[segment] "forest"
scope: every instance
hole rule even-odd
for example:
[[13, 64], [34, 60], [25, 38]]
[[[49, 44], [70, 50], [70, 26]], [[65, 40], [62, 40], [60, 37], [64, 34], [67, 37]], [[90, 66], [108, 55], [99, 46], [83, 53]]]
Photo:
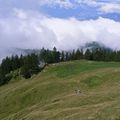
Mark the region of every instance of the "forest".
[[65, 52], [67, 51], [58, 51], [56, 47], [54, 47], [53, 50], [46, 49], [42, 48], [39, 53], [33, 52], [26, 55], [16, 55], [9, 57], [8, 56], [4, 59], [2, 61], [0, 67], [0, 85], [2, 85], [6, 84], [11, 80], [13, 76], [11, 73], [11, 72], [16, 70], [20, 71], [17, 73], [23, 77], [23, 78], [27, 79], [31, 77], [33, 75], [38, 73], [42, 71], [47, 64], [57, 63], [62, 62], [74, 60], [82, 60], [82, 59], [94, 61], [103, 61], [107, 62], [114, 61], [119, 62], [120, 60], [120, 51], [114, 51], [109, 49], [103, 48], [86, 49], [86, 50], [79, 49], [71, 51]]

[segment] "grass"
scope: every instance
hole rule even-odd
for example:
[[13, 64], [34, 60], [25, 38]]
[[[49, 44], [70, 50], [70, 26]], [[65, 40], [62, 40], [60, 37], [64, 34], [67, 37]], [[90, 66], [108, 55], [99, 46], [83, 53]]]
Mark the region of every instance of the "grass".
[[[32, 77], [31, 79], [25, 80], [24, 79], [12, 82], [7, 85], [0, 87], [0, 120], [119, 120], [120, 118], [120, 63], [114, 62], [103, 62], [81, 61], [71, 61], [69, 62], [65, 62], [57, 64], [50, 65], [44, 70], [36, 76]], [[79, 89], [81, 92], [80, 94], [76, 94], [75, 90]]]

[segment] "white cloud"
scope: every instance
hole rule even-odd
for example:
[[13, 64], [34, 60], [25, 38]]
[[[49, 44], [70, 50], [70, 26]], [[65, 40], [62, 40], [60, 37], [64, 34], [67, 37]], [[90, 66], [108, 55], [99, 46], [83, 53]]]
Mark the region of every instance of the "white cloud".
[[103, 43], [105, 45], [114, 49], [120, 49], [119, 44], [120, 46], [120, 39], [119, 41], [120, 35], [120, 23], [112, 20], [101, 18], [100, 18], [96, 20], [92, 20], [80, 21], [74, 18], [68, 20], [52, 18], [51, 19], [47, 19], [43, 21], [44, 25], [48, 27], [50, 29], [56, 34], [57, 40], [57, 44], [56, 44], [58, 48], [67, 49], [73, 49], [83, 45], [87, 42], [95, 41]]
[[73, 6], [72, 2], [69, 1], [71, 0], [39, 0], [40, 5], [49, 5], [51, 7], [56, 7], [56, 5], [60, 6], [62, 8], [72, 8]]
[[94, 7], [97, 7], [98, 11], [99, 11], [106, 14], [109, 13], [120, 13], [120, 1], [115, 0], [117, 1], [111, 0], [104, 1], [92, 0], [74, 0], [77, 2], [75, 3], [84, 4]]
[[100, 3], [95, 0], [75, 0], [76, 3], [81, 4], [85, 4], [89, 5], [96, 6]]
[[102, 6], [101, 5], [100, 11], [104, 13], [120, 13], [120, 4], [114, 4], [110, 3], [112, 4], [106, 4]]
[[38, 13], [30, 12], [26, 12], [22, 10], [15, 10], [14, 15], [8, 18], [0, 18], [0, 56], [2, 57], [8, 54], [8, 50], [10, 50], [14, 48], [21, 48], [25, 49], [42, 48], [43, 46], [50, 49], [54, 47], [55, 46], [59, 49], [68, 50], [80, 47], [81, 46], [88, 42], [95, 41], [101, 42], [102, 43], [106, 46], [110, 47], [114, 49], [120, 49], [120, 22], [116, 22], [112, 20], [103, 18], [100, 18], [96, 20], [92, 20], [80, 21], [75, 18], [65, 19], [47, 17], [42, 15]]
[[85, 4], [92, 7], [98, 7], [98, 8], [102, 6], [110, 3], [109, 1], [105, 1], [91, 0], [75, 0], [76, 3], [80, 5], [81, 4]]

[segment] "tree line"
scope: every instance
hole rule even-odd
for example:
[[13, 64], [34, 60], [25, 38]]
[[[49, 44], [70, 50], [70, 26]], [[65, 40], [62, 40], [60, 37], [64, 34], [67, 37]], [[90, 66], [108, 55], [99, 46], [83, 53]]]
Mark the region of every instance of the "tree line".
[[22, 56], [14, 55], [16, 56], [6, 57], [6, 58], [2, 60], [0, 67], [0, 85], [2, 85], [8, 83], [12, 78], [11, 72], [19, 69], [20, 73], [19, 73], [22, 77], [26, 78], [26, 79], [31, 77], [33, 74], [37, 74], [39, 72], [43, 69], [44, 69], [45, 65], [48, 64], [56, 63], [66, 61], [75, 60], [79, 60], [83, 59], [97, 61], [120, 61], [120, 51], [113, 51], [108, 49], [102, 48], [89, 49], [85, 50], [79, 49], [67, 52], [68, 51], [58, 51], [54, 46], [53, 50], [45, 49], [41, 49], [39, 53], [34, 53], [34, 52], [30, 54], [26, 55], [20, 55]]

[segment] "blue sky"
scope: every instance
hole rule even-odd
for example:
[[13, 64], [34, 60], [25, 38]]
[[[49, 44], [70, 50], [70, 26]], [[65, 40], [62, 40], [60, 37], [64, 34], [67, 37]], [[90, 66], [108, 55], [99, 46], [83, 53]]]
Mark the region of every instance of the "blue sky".
[[5, 56], [13, 53], [14, 49], [18, 48], [27, 49], [39, 49], [43, 47], [52, 49], [55, 45], [59, 50], [69, 50], [78, 48], [86, 44], [86, 43], [94, 41], [102, 43], [106, 46], [116, 50], [120, 49], [120, 0], [0, 0], [0, 44], [0, 58], [5, 57]]
[[[54, 17], [59, 17], [63, 18], [70, 17], [75, 17], [81, 20], [92, 19], [96, 19], [101, 16], [102, 17], [110, 18], [111, 19], [116, 20], [120, 20], [120, 9], [115, 9], [114, 6], [116, 5], [120, 7], [120, 1], [116, 1], [115, 3], [115, 0], [113, 2], [112, 0], [104, 1], [101, 0], [101, 2], [97, 1], [99, 2], [88, 4], [85, 2], [78, 3], [74, 2], [70, 2], [75, 6], [71, 7], [67, 7], [67, 8], [63, 6], [64, 7], [61, 7], [57, 4], [56, 6], [52, 7], [48, 5], [44, 4], [46, 5], [41, 6], [41, 8], [42, 12]], [[113, 9], [113, 12], [109, 12], [109, 11], [108, 9], [108, 12], [103, 11], [99, 11], [101, 10], [99, 9], [106, 5], [114, 5], [110, 8], [109, 9]]]
[[[43, 14], [50, 15], [48, 16], [62, 18], [76, 17], [76, 18], [81, 20], [90, 19], [96, 19], [100, 16], [108, 18], [115, 20], [120, 20], [120, 0], [0, 0], [0, 15], [5, 16], [10, 14], [13, 10], [15, 8], [27, 10], [31, 10], [39, 12]], [[106, 6], [107, 8], [105, 9], [104, 7]]]

